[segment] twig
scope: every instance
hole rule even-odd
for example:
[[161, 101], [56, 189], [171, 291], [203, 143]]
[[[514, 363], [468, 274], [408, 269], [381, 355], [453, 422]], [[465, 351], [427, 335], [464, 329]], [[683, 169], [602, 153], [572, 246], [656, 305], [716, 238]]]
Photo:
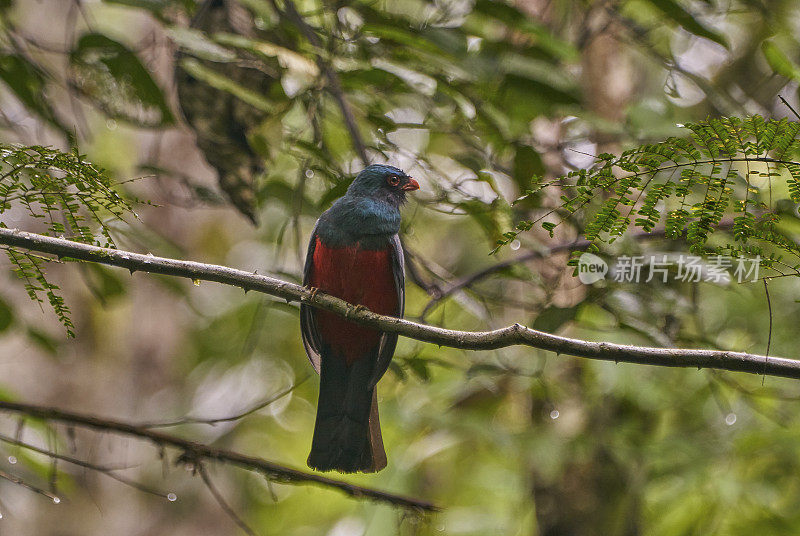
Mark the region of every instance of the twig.
[[197, 466], [198, 472], [207, 488], [224, 512], [247, 534], [250, 536], [257, 536], [254, 530], [245, 523], [244, 521], [225, 500], [210, 478], [204, 464], [200, 463]]
[[13, 438], [0, 434], [0, 441], [42, 454], [54, 460], [61, 460], [71, 464], [98, 472], [137, 490], [164, 498], [168, 498], [169, 494], [161, 492], [122, 476], [116, 474], [113, 472], [124, 468], [120, 467], [114, 467], [102, 466], [73, 457], [59, 454], [55, 452], [40, 448]]
[[[437, 304], [454, 293], [469, 287], [487, 277], [512, 266], [533, 260], [546, 258], [559, 252], [581, 250], [591, 245], [590, 241], [582, 239], [559, 243], [541, 250], [533, 250], [512, 259], [496, 263], [457, 280], [444, 289], [437, 288], [439, 293], [434, 293], [419, 317], [424, 319]], [[647, 240], [664, 238], [666, 231], [663, 227], [649, 232], [643, 230], [630, 233], [631, 238], [641, 240]], [[721, 229], [730, 228], [733, 224], [733, 220], [722, 220], [717, 227]]]
[[38, 494], [48, 497], [56, 504], [60, 503], [60, 498], [46, 490], [37, 487], [26, 482], [22, 478], [4, 471], [0, 469], [0, 478], [7, 480], [15, 484], [30, 490]]
[[800, 361], [794, 359], [771, 357], [767, 366], [762, 365], [766, 356], [732, 351], [647, 347], [588, 341], [558, 336], [525, 327], [519, 323], [495, 330], [477, 332], [450, 330], [375, 313], [319, 291], [281, 280], [223, 266], [165, 258], [100, 247], [13, 229], [0, 228], [0, 244], [23, 248], [43, 253], [125, 268], [131, 272], [140, 271], [207, 281], [212, 281], [268, 294], [290, 302], [299, 301], [314, 307], [330, 311], [355, 323], [437, 345], [468, 350], [486, 350], [521, 345], [564, 354], [592, 359], [673, 367], [709, 368], [800, 379]]
[[779, 95], [779, 99], [783, 102], [784, 105], [788, 107], [791, 112], [800, 120], [800, 115], [782, 95]]
[[[768, 339], [767, 342], [764, 360], [764, 368], [766, 369], [770, 351], [773, 327], [773, 315], [770, 296], [768, 288], [768, 282], [765, 278], [764, 285], [765, 297], [768, 305], [769, 321]], [[765, 382], [766, 375], [763, 375], [762, 380], [762, 387]]]
[[183, 452], [185, 459], [192, 460], [214, 460], [227, 463], [262, 475], [268, 479], [291, 484], [308, 483], [339, 490], [352, 497], [364, 498], [405, 508], [431, 512], [439, 509], [429, 502], [356, 485], [292, 468], [263, 459], [228, 450], [213, 447], [159, 431], [146, 429], [135, 424], [103, 418], [91, 415], [72, 412], [53, 407], [7, 401], [0, 401], [0, 411], [11, 412], [45, 420], [66, 423], [103, 432], [110, 432], [148, 440], [161, 449], [168, 447], [175, 448]]
[[417, 267], [417, 262], [423, 263], [416, 254], [416, 253], [410, 250], [403, 244], [403, 248], [406, 272], [410, 280], [429, 295], [436, 299], [441, 297], [442, 290], [436, 283], [428, 282]]
[[297, 9], [292, 0], [284, 0], [284, 10], [280, 9], [275, 0], [270, 0], [274, 10], [298, 28], [305, 38], [315, 48], [315, 59], [320, 71], [324, 74], [328, 81], [326, 88], [333, 96], [339, 107], [356, 152], [365, 166], [369, 163], [366, 147], [351, 108], [347, 100], [339, 77], [336, 71], [328, 61], [322, 56], [323, 43], [312, 27], [307, 23]]
[[291, 386], [241, 413], [226, 417], [208, 419], [188, 417], [178, 420], [166, 422], [142, 423], [138, 426], [149, 429], [171, 427], [187, 424], [202, 424], [213, 425], [223, 422], [229, 422], [241, 419], [254, 413], [262, 409], [293, 392], [298, 387], [308, 380], [309, 376], [305, 376]]

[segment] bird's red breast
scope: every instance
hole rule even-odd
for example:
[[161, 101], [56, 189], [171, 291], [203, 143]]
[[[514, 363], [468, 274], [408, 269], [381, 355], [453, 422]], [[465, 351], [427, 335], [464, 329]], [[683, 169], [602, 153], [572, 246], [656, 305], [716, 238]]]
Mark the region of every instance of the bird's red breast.
[[[360, 304], [374, 312], [385, 315], [397, 315], [398, 301], [391, 261], [389, 247], [379, 250], [361, 249], [358, 244], [352, 246], [337, 248], [328, 247], [317, 236], [313, 257], [313, 263], [309, 283], [322, 291], [354, 304]], [[333, 354], [343, 357], [349, 364], [366, 355], [380, 343], [381, 332], [348, 321], [332, 313], [318, 309], [314, 313], [322, 341], [328, 345]]]

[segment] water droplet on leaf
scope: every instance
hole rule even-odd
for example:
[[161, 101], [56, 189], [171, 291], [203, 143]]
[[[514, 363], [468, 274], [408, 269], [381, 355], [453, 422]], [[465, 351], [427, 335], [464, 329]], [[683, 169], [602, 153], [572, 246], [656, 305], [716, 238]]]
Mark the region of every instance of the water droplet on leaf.
[[554, 409], [550, 413], [550, 418], [554, 420], [558, 418], [560, 416], [560, 412], [559, 411]]
[[17, 463], [17, 459], [14, 455], [8, 457], [8, 462], [13, 465]]
[[167, 495], [167, 499], [171, 502], [175, 502], [177, 499], [177, 495], [174, 493], [168, 493]]
[[729, 426], [731, 426], [736, 423], [737, 419], [737, 417], [735, 413], [729, 413], [725, 418], [725, 423]]
[[61, 502], [60, 498], [58, 497], [53, 497], [53, 503], [58, 504]]

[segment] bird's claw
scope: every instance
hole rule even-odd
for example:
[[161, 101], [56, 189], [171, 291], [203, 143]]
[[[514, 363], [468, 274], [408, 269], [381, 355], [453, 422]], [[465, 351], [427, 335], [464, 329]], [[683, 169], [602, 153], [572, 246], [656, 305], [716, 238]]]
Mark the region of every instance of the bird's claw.
[[367, 307], [361, 304], [357, 304], [351, 305], [346, 309], [345, 314], [344, 313], [345, 318], [350, 318], [352, 314], [356, 314], [360, 312], [369, 310]]
[[307, 284], [304, 288], [309, 291], [310, 294], [304, 298], [306, 301], [310, 301], [314, 299], [320, 290], [319, 288], [308, 285]]

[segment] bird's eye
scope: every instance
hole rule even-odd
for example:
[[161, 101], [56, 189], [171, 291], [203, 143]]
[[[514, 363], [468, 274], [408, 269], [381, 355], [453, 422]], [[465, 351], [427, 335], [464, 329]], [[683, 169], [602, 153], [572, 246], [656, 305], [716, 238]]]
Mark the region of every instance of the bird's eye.
[[392, 175], [387, 178], [387, 182], [389, 185], [394, 187], [399, 185], [400, 181], [400, 177], [396, 175]]

